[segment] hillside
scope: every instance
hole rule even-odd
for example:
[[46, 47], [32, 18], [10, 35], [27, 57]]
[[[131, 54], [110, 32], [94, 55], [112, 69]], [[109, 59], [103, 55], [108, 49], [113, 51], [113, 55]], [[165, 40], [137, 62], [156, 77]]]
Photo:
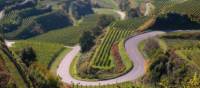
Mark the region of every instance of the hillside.
[[[199, 36], [199, 32], [196, 32], [192, 31], [190, 32], [177, 32], [167, 33], [167, 34], [160, 37], [149, 39], [144, 41], [140, 46], [142, 48], [140, 48], [143, 53], [148, 59], [149, 68], [147, 72], [142, 81], [146, 84], [147, 84], [158, 87], [183, 87], [185, 86], [190, 87], [192, 86], [196, 88], [199, 86], [199, 78], [200, 76], [196, 74], [199, 74], [199, 64], [197, 60], [198, 54], [198, 48], [197, 48], [199, 39], [197, 37]], [[190, 81], [195, 81], [196, 84], [191, 83]], [[194, 80], [194, 77], [198, 78], [196, 79], [198, 80]]]
[[187, 15], [191, 20], [195, 21], [200, 22], [200, 18], [199, 20], [200, 16], [200, 12], [199, 14], [200, 8], [199, 9], [200, 5], [198, 1], [199, 0], [189, 0], [187, 1], [186, 1], [180, 4], [178, 4], [172, 7], [165, 11], [167, 12], [178, 13], [183, 15]]
[[1, 49], [0, 50], [0, 64], [1, 62], [0, 67], [0, 86], [5, 88], [9, 87], [26, 88], [27, 86], [27, 85], [21, 74], [21, 73], [18, 68], [17, 68], [15, 63], [13, 62], [12, 57], [13, 56], [9, 56], [7, 52], [8, 52], [8, 50], [6, 46], [5, 45], [4, 41], [3, 41], [1, 37], [0, 45]]
[[[180, 2], [173, 5], [162, 7], [164, 8], [158, 16], [154, 25], [152, 28], [153, 29], [170, 30], [174, 29], [183, 30], [196, 29], [197, 31], [200, 27], [199, 21], [200, 23], [199, 17], [200, 17], [198, 13], [199, 13], [199, 8], [200, 10], [199, 6], [200, 6], [198, 2], [199, 1], [193, 0], [187, 0], [189, 1]], [[177, 20], [174, 20], [175, 19]]]
[[[92, 14], [93, 12], [90, 2], [85, 2], [77, 0], [78, 1], [61, 1], [63, 0], [56, 1], [50, 0], [47, 2], [51, 4], [48, 4], [44, 1], [36, 0], [32, 0], [34, 1], [17, 1], [16, 3], [12, 2], [4, 2], [7, 3], [13, 3], [11, 4], [3, 4], [7, 6], [4, 8], [5, 12], [5, 16], [4, 17], [0, 23], [3, 31], [8, 39], [25, 39], [45, 33], [52, 30], [56, 30], [61, 29], [65, 27], [71, 26], [76, 23], [76, 21], [89, 14]], [[56, 18], [54, 19], [47, 19], [49, 18]], [[71, 5], [70, 6], [70, 7], [67, 6]]]
[[0, 88], [200, 88], [200, 65], [199, 61], [200, 51], [200, 0], [0, 0], [0, 84]]
[[[27, 61], [23, 60], [28, 58], [27, 57], [31, 58], [30, 54], [29, 54], [25, 52], [30, 52], [29, 50], [27, 51], [25, 49], [24, 54], [20, 55], [15, 54], [12, 49], [8, 49], [2, 39], [1, 41], [0, 60], [1, 63], [4, 63], [0, 65], [1, 68], [0, 69], [1, 74], [0, 75], [1, 80], [0, 78], [1, 87], [10, 88], [41, 88], [48, 87], [59, 88], [64, 86], [60, 83], [58, 78], [53, 75], [54, 71], [53, 73], [48, 70], [49, 69], [51, 65], [48, 66], [48, 64], [54, 64], [53, 62], [50, 62], [45, 66], [42, 64], [46, 62], [39, 61], [34, 63], [30, 62], [33, 60], [25, 60]], [[36, 43], [34, 48], [34, 43], [32, 43], [33, 48], [38, 50], [40, 49], [37, 49], [38, 45]], [[54, 56], [48, 56], [43, 56], [49, 59], [50, 59], [50, 57], [56, 57]], [[41, 51], [35, 54], [38, 56], [38, 53], [42, 54], [43, 53], [45, 52]], [[19, 54], [19, 52], [21, 53], [23, 51], [17, 51]], [[38, 60], [43, 58], [39, 57], [38, 58]], [[49, 46], [55, 46], [53, 45], [49, 44]], [[51, 61], [55, 61], [57, 60], [48, 60]], [[23, 56], [25, 55], [30, 55], [28, 56]], [[25, 47], [25, 44], [24, 46], [21, 47]], [[17, 49], [13, 50], [16, 51], [16, 50]], [[47, 53], [52, 53], [50, 52], [49, 52]], [[57, 66], [56, 63], [55, 65]], [[31, 45], [31, 42], [30, 43]]]

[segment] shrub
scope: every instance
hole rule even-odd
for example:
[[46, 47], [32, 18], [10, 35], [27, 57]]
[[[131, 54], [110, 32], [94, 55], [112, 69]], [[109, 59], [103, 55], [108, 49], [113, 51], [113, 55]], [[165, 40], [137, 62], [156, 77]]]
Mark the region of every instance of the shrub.
[[21, 55], [20, 55], [22, 59], [23, 62], [28, 66], [30, 66], [35, 60], [36, 62], [36, 54], [32, 47], [28, 47], [24, 48], [21, 52]]
[[94, 44], [94, 35], [93, 37], [91, 32], [84, 32], [82, 38], [80, 38], [81, 51], [84, 52], [89, 51]]

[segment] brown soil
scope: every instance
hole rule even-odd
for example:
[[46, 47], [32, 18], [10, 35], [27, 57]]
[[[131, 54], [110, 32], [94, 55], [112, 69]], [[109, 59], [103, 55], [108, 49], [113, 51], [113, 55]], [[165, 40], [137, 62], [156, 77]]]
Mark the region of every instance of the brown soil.
[[116, 44], [113, 44], [111, 51], [112, 55], [113, 55], [116, 66], [114, 70], [114, 72], [120, 73], [124, 71], [125, 69], [125, 65], [123, 64], [122, 57], [120, 55], [118, 47], [118, 43], [114, 43]]

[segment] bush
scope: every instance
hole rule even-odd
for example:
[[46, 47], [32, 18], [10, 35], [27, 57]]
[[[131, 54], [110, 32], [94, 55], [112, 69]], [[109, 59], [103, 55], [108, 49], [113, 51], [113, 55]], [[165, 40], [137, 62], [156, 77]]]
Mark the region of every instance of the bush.
[[91, 14], [93, 14], [92, 6], [91, 5], [89, 0], [83, 0], [85, 1], [78, 0], [76, 1], [75, 1], [71, 4], [71, 8], [70, 8], [72, 12], [71, 11], [71, 15], [76, 19], [79, 19], [84, 16]]
[[81, 51], [84, 52], [89, 51], [94, 44], [94, 35], [93, 37], [91, 32], [84, 32], [82, 38], [81, 36], [80, 41]]
[[190, 21], [192, 20], [186, 15], [183, 15], [175, 13], [169, 13], [165, 15], [163, 15], [157, 18], [155, 24], [154, 24], [152, 29], [156, 29], [161, 30], [159, 29], [164, 30], [170, 30], [168, 29], [172, 30], [175, 29], [180, 30], [180, 29], [184, 30], [193, 29], [198, 29], [200, 28], [200, 24], [194, 21]]
[[158, 56], [160, 57], [152, 63], [150, 67], [151, 74], [153, 74], [151, 79], [155, 81], [159, 81], [161, 78], [161, 76], [167, 74], [167, 67], [166, 69], [168, 60], [169, 57], [165, 55], [160, 55], [162, 56]]
[[95, 26], [92, 30], [93, 35], [96, 36], [100, 36], [98, 35], [102, 34], [104, 28], [110, 25], [115, 19], [113, 16], [107, 15], [99, 15], [97, 21], [97, 23], [96, 28]]
[[20, 55], [22, 59], [23, 62], [28, 66], [30, 66], [35, 60], [36, 62], [36, 54], [32, 47], [28, 47], [24, 48], [21, 52], [21, 55]]
[[106, 27], [107, 26], [116, 19], [112, 16], [108, 15], [100, 15], [97, 21], [97, 25], [102, 28]]

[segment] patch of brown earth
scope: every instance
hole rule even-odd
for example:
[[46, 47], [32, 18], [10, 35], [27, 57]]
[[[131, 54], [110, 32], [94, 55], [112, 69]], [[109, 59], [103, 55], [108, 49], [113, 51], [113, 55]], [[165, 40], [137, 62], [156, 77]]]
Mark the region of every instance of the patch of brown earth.
[[111, 53], [114, 59], [114, 61], [116, 65], [115, 70], [114, 68], [114, 72], [120, 73], [124, 71], [125, 69], [125, 65], [123, 64], [122, 57], [121, 57], [119, 52], [118, 43], [117, 43], [113, 44], [113, 45], [111, 49]]

